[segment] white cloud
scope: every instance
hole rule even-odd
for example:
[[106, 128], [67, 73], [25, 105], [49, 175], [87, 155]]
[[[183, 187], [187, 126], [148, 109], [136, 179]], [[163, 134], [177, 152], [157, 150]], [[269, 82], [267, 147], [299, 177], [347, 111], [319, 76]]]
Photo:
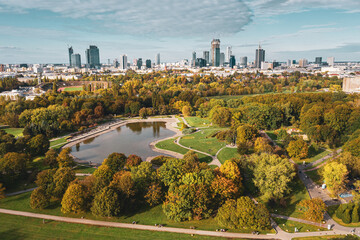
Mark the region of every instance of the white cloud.
[[81, 18], [90, 19], [94, 24], [94, 28], [103, 27], [114, 32], [133, 35], [137, 34], [165, 36], [176, 36], [187, 35], [201, 37], [205, 35], [222, 34], [232, 34], [241, 31], [243, 27], [251, 21], [252, 14], [251, 11], [243, 1], [235, 0], [228, 0], [225, 2], [218, 0], [199, 0], [195, 1], [191, 0], [174, 1], [164, 0], [132, 0], [128, 1], [112, 0], [101, 1], [97, 0], [64, 0], [60, 1], [56, 0], [0, 0], [0, 7], [4, 7], [9, 11], [17, 9], [28, 11], [32, 9], [51, 11], [67, 18]]

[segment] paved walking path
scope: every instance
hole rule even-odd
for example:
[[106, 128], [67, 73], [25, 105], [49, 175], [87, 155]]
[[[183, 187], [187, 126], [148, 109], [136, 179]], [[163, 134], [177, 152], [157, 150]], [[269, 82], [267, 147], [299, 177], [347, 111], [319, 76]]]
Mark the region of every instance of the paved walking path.
[[321, 236], [330, 235], [338, 235], [350, 233], [347, 231], [336, 230], [324, 232], [315, 232], [293, 233], [287, 233], [283, 231], [276, 225], [277, 234], [258, 235], [242, 233], [221, 232], [217, 231], [207, 231], [203, 230], [189, 229], [169, 227], [161, 227], [146, 225], [123, 223], [102, 221], [85, 219], [73, 218], [41, 214], [19, 211], [4, 209], [0, 209], [0, 213], [20, 216], [36, 218], [70, 223], [92, 225], [96, 226], [109, 227], [124, 228], [140, 230], [146, 230], [162, 232], [169, 232], [185, 234], [194, 235], [198, 235], [218, 237], [231, 238], [238, 238], [261, 239], [280, 239], [289, 240], [295, 237]]
[[[340, 155], [338, 154], [342, 152], [342, 149], [338, 149], [335, 153], [331, 153], [320, 159], [314, 162], [310, 163], [303, 167], [303, 168], [305, 172], [312, 171], [313, 171], [320, 168], [326, 164], [327, 162], [325, 161], [331, 158], [333, 158], [334, 159], [339, 157]], [[309, 169], [304, 169], [305, 167], [308, 168], [312, 167], [316, 165], [316, 167]], [[321, 164], [319, 165], [317, 164]]]
[[36, 189], [36, 187], [34, 188], [32, 188], [24, 190], [19, 191], [6, 194], [4, 194], [8, 197], [18, 195], [23, 193], [30, 192]]

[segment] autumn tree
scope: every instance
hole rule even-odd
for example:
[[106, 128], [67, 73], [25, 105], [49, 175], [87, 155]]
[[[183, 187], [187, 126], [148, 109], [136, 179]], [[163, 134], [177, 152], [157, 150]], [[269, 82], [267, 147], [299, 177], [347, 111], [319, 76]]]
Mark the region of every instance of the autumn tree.
[[2, 183], [0, 183], [0, 199], [2, 199], [6, 197], [5, 192], [6, 188], [4, 187]]
[[222, 127], [229, 125], [231, 121], [231, 112], [225, 107], [215, 106], [212, 110], [211, 108], [210, 115], [209, 113], [210, 118], [213, 123], [218, 125]]
[[58, 198], [61, 199], [69, 185], [75, 178], [75, 173], [71, 168], [67, 167], [62, 167], [64, 168], [59, 168], [55, 173], [53, 177], [54, 187], [53, 192], [53, 196]]
[[306, 199], [301, 201], [299, 205], [304, 213], [304, 215], [308, 220], [312, 221], [319, 222], [322, 220], [323, 220], [324, 214], [326, 211], [326, 206], [322, 199], [318, 198], [314, 198], [309, 200]]
[[48, 151], [50, 144], [49, 140], [44, 136], [45, 135], [40, 134], [30, 139], [30, 140], [28, 143], [28, 147], [29, 151], [32, 156], [39, 156], [44, 154]]
[[18, 180], [26, 174], [26, 167], [28, 160], [28, 158], [26, 154], [22, 154], [13, 152], [10, 152], [5, 154], [1, 159], [0, 157], [0, 181], [1, 181], [5, 184], [10, 184], [17, 180]]
[[71, 167], [75, 165], [74, 159], [73, 158], [70, 154], [71, 150], [70, 148], [64, 148], [62, 150], [57, 157], [57, 160], [59, 167]]
[[53, 168], [57, 167], [58, 164], [57, 159], [58, 154], [56, 150], [52, 149], [49, 149], [46, 153], [45, 155], [44, 162], [45, 165], [50, 167]]
[[182, 114], [186, 117], [188, 117], [192, 115], [192, 110], [191, 106], [186, 105], [182, 107]]
[[113, 173], [113, 174], [123, 169], [125, 165], [127, 158], [123, 153], [112, 153], [104, 160], [103, 165], [107, 165]]
[[96, 216], [109, 217], [118, 216], [120, 212], [120, 203], [118, 195], [114, 190], [108, 187], [105, 187], [104, 189], [95, 196], [91, 210], [94, 215]]
[[270, 228], [271, 225], [269, 212], [264, 205], [260, 203], [256, 205], [249, 197], [241, 197], [236, 200], [231, 199], [226, 201], [219, 209], [216, 217], [219, 224], [220, 225], [227, 228], [234, 229], [262, 230]]
[[151, 185], [150, 185], [145, 196], [144, 195], [146, 201], [149, 205], [150, 206], [155, 206], [161, 203], [162, 198], [163, 200], [164, 195], [162, 189], [160, 185], [156, 183], [155, 183]]
[[360, 147], [359, 149], [360, 143], [360, 137], [359, 137], [357, 138], [356, 138], [347, 142], [344, 146], [343, 149], [345, 152], [350, 152], [351, 154], [352, 155], [356, 157], [360, 157]]
[[235, 162], [231, 160], [226, 160], [220, 167], [220, 171], [222, 175], [226, 178], [231, 180], [235, 183], [237, 184], [240, 189], [242, 188], [242, 184], [241, 183], [242, 179], [239, 167], [238, 166]]
[[255, 152], [262, 153], [272, 153], [273, 151], [273, 147], [271, 145], [269, 140], [263, 137], [258, 137], [260, 138], [256, 138], [255, 142], [254, 147]]
[[43, 209], [49, 206], [50, 204], [50, 200], [51, 196], [45, 193], [47, 192], [41, 187], [37, 187], [31, 194], [30, 199], [30, 204], [31, 208], [36, 209]]
[[308, 146], [306, 142], [301, 138], [298, 138], [298, 139], [291, 141], [290, 142], [287, 148], [288, 153], [290, 157], [298, 159], [303, 159], [307, 157], [308, 155]]
[[141, 157], [140, 157], [136, 155], [132, 154], [130, 155], [129, 155], [126, 161], [125, 167], [128, 169], [132, 169], [131, 168], [139, 165], [143, 162], [142, 161]]
[[259, 190], [261, 194], [263, 199], [267, 201], [271, 199], [278, 200], [282, 198], [290, 192], [289, 184], [296, 175], [294, 166], [288, 160], [272, 154], [264, 153], [260, 155], [252, 155], [251, 160], [254, 164], [254, 177], [253, 181], [255, 185]]
[[57, 170], [55, 169], [46, 169], [37, 174], [37, 177], [35, 182], [39, 188], [40, 186], [44, 192], [45, 191], [48, 196], [52, 196], [52, 195], [54, 191], [55, 184], [54, 183], [54, 174], [55, 174]]
[[69, 212], [78, 213], [85, 212], [88, 208], [89, 203], [87, 198], [85, 198], [89, 195], [87, 193], [87, 189], [81, 184], [77, 181], [75, 181], [70, 184], [63, 197], [61, 203], [61, 207], [62, 205], [61, 211], [64, 213], [71, 213]]
[[250, 125], [246, 124], [242, 125], [237, 128], [237, 144], [242, 143], [250, 141], [253, 142], [259, 135], [259, 134], [258, 130], [254, 127]]
[[345, 186], [347, 182], [348, 171], [346, 167], [344, 164], [334, 161], [325, 165], [324, 169], [323, 169], [322, 173], [324, 180], [324, 181], [329, 189], [333, 194], [336, 194], [340, 192], [345, 189]]

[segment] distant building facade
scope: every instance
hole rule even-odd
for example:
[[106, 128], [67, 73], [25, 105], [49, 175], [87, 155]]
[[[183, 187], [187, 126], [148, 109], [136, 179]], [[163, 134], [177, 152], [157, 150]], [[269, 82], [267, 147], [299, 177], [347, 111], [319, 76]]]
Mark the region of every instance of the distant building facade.
[[355, 93], [360, 93], [360, 77], [348, 77], [343, 79], [343, 91], [348, 93], [352, 93], [357, 92]]
[[300, 59], [299, 62], [299, 67], [304, 68], [308, 66], [308, 60], [306, 59]]
[[206, 64], [210, 64], [210, 56], [209, 58], [210, 54], [209, 51], [204, 51], [203, 54], [203, 58], [206, 62]]
[[125, 70], [127, 69], [128, 62], [127, 57], [127, 55], [123, 54], [125, 55], [120, 56], [120, 66], [119, 64], [120, 69]]
[[229, 61], [229, 66], [230, 68], [234, 68], [236, 66], [236, 62], [235, 57], [234, 55], [231, 55]]
[[240, 66], [245, 67], [247, 67], [248, 59], [245, 55], [244, 57], [241, 57], [240, 60]]
[[265, 62], [265, 50], [262, 49], [260, 45], [259, 46], [258, 50], [257, 48], [256, 50], [255, 63], [255, 67], [257, 68], [261, 68], [261, 63], [264, 62]]
[[73, 50], [72, 46], [68, 48], [69, 61], [69, 65], [72, 66], [72, 61], [71, 57], [72, 59]]
[[213, 39], [212, 43], [211, 44], [211, 56], [212, 66], [219, 67], [220, 65], [220, 40], [218, 39]]
[[330, 66], [334, 66], [335, 64], [335, 58], [333, 57], [328, 57], [327, 60], [328, 65]]
[[220, 66], [224, 66], [225, 64], [225, 53], [220, 53]]
[[81, 58], [80, 54], [72, 54], [71, 57], [71, 67], [81, 68]]
[[161, 61], [160, 63], [160, 53], [158, 53], [155, 58], [155, 63], [156, 65], [160, 65]]
[[99, 50], [97, 46], [91, 45], [90, 44], [89, 49], [87, 49], [85, 53], [86, 59], [86, 63], [87, 67], [92, 68], [100, 67], [100, 61]]
[[149, 59], [148, 58], [145, 62], [146, 68], [152, 68], [151, 60]]
[[315, 64], [321, 65], [322, 63], [322, 57], [316, 57], [315, 60]]

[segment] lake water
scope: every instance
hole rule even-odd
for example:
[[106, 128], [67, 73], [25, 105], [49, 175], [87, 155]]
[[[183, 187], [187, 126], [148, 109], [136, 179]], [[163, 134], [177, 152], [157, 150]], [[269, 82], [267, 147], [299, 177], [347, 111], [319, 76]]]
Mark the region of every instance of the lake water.
[[102, 163], [105, 158], [110, 154], [114, 152], [123, 153], [127, 156], [133, 154], [140, 156], [144, 162], [147, 157], [162, 155], [152, 150], [149, 144], [154, 141], [175, 135], [174, 132], [166, 128], [165, 122], [139, 122], [137, 123], [129, 123], [120, 127], [115, 130], [101, 135], [87, 140], [72, 147], [72, 154], [76, 157], [82, 160], [89, 161], [93, 163]]

